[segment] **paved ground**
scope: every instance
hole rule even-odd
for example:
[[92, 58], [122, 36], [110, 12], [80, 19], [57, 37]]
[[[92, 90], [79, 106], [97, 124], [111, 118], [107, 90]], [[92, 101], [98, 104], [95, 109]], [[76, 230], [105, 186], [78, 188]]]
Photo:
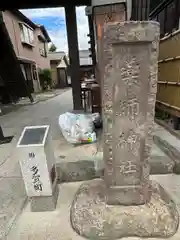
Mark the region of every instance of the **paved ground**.
[[[75, 182], [73, 183], [66, 183], [59, 185], [59, 196], [56, 210], [52, 212], [37, 213], [32, 213], [29, 209], [29, 205], [26, 206], [22, 214], [16, 223], [13, 227], [7, 239], [8, 240], [70, 240], [82, 240], [86, 238], [81, 237], [72, 229], [70, 221], [70, 208], [76, 192], [80, 186], [82, 182]], [[161, 183], [171, 194], [173, 198], [177, 204], [178, 210], [180, 210], [179, 206], [180, 200], [180, 176], [173, 175], [166, 175], [162, 176], [156, 175], [151, 176], [151, 179], [155, 180]], [[180, 227], [176, 234], [172, 237], [167, 239], [172, 240], [180, 240]], [[121, 238], [121, 240], [143, 240], [142, 238], [132, 237], [127, 238]], [[147, 240], [166, 240], [163, 238], [144, 238]]]
[[[24, 187], [19, 166], [18, 159], [16, 156], [15, 149], [17, 141], [23, 128], [28, 125], [35, 125], [50, 124], [52, 127], [52, 135], [54, 142], [54, 148], [57, 149], [56, 156], [61, 154], [61, 148], [64, 152], [65, 150], [72, 147], [66, 143], [62, 137], [58, 124], [58, 118], [60, 114], [69, 110], [72, 110], [72, 95], [71, 90], [69, 90], [56, 97], [43, 102], [39, 102], [38, 104], [29, 106], [22, 107], [15, 111], [0, 117], [0, 123], [3, 129], [5, 136], [11, 135], [15, 136], [12, 143], [4, 145], [0, 145], [0, 239], [3, 239], [3, 236], [7, 233], [11, 226], [17, 213], [22, 209], [26, 200], [26, 196]], [[61, 146], [59, 150], [60, 144]]]
[[69, 90], [54, 98], [50, 99], [47, 101], [40, 102], [37, 104], [29, 106], [25, 106], [20, 108], [15, 112], [12, 112], [7, 115], [1, 116], [0, 119], [0, 123], [3, 129], [5, 135], [15, 134], [19, 134], [24, 126], [30, 125], [45, 124], [51, 124], [52, 126], [53, 134], [53, 138], [58, 138], [59, 134], [58, 120], [58, 116], [62, 113], [68, 110], [72, 110], [72, 103], [71, 90]]
[[[16, 112], [12, 112], [6, 115], [0, 117], [0, 123], [3, 129], [5, 136], [11, 135], [15, 136], [11, 144], [4, 145], [0, 145], [0, 239], [7, 239], [5, 236], [11, 227], [17, 215], [24, 206], [27, 199], [22, 179], [18, 161], [15, 151], [17, 141], [23, 128], [28, 125], [35, 125], [50, 124], [52, 127], [53, 144], [56, 158], [57, 157], [63, 158], [68, 152], [68, 157], [76, 160], [80, 155], [85, 156], [95, 155], [98, 146], [94, 145], [86, 145], [82, 148], [72, 148], [72, 145], [68, 144], [61, 135], [58, 123], [58, 119], [59, 115], [69, 110], [72, 110], [72, 95], [71, 90], [69, 90], [56, 97], [43, 102], [39, 102], [38, 104], [19, 108]], [[58, 204], [57, 211], [50, 213], [28, 213], [28, 206], [24, 211], [20, 218], [21, 223], [24, 222], [24, 226], [20, 224], [22, 230], [19, 233], [24, 232], [24, 227], [27, 228], [31, 225], [30, 229], [31, 233], [27, 231], [27, 233], [22, 233], [22, 239], [20, 236], [14, 237], [16, 226], [15, 224], [7, 240], [16, 239], [18, 240], [23, 239], [33, 240], [40, 239], [46, 240], [53, 239], [68, 240], [73, 239], [82, 239], [75, 234], [69, 226], [68, 210], [74, 195], [80, 183], [70, 183], [61, 185], [60, 193]], [[167, 176], [159, 176], [158, 180], [171, 189], [172, 194], [178, 202], [180, 198], [180, 192], [179, 188], [180, 176], [172, 174]], [[51, 239], [51, 231], [53, 231], [54, 236]], [[44, 232], [45, 226], [49, 226], [46, 232], [45, 230]], [[175, 239], [180, 239], [180, 238], [172, 238]]]
[[38, 93], [34, 93], [33, 96], [34, 101], [32, 104], [28, 97], [22, 98], [16, 103], [2, 105], [1, 103], [0, 105], [0, 115], [4, 115], [9, 113], [13, 111], [17, 111], [20, 107], [25, 106], [37, 104], [39, 102], [45, 101], [47, 100], [55, 97], [70, 89], [71, 88], [66, 88], [62, 89], [55, 89], [44, 92]]

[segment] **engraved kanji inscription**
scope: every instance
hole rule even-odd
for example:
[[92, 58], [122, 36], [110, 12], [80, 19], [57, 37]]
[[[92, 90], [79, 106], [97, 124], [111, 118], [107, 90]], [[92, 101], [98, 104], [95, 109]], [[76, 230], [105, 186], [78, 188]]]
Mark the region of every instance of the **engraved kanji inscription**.
[[132, 130], [128, 133], [130, 134], [126, 134], [123, 132], [121, 133], [118, 139], [118, 144], [117, 142], [116, 148], [120, 148], [128, 151], [131, 151], [134, 156], [138, 156], [138, 153], [140, 145], [140, 136], [137, 134], [132, 131], [134, 130]]
[[112, 112], [112, 103], [110, 102], [106, 102], [104, 106], [104, 112], [107, 113], [112, 114], [113, 110]]
[[[128, 85], [136, 84], [140, 83], [139, 82], [140, 64], [138, 60], [135, 56], [131, 56], [127, 55], [125, 58], [123, 66], [120, 65], [120, 61], [122, 61], [122, 59], [116, 58], [116, 62], [115, 62], [117, 70], [118, 69], [120, 69], [121, 79], [124, 83]], [[122, 65], [122, 62], [121, 63]]]
[[139, 107], [139, 103], [137, 99], [138, 98], [133, 98], [135, 99], [121, 100], [119, 103], [119, 110], [120, 111], [116, 112], [116, 116], [125, 116], [129, 118], [130, 120], [134, 120], [139, 114], [140, 110]]
[[120, 173], [125, 174], [132, 174], [137, 172], [137, 168], [136, 164], [132, 163], [134, 162], [129, 161], [125, 161], [120, 163], [122, 164], [119, 166], [117, 166], [119, 170]]
[[39, 192], [39, 191], [41, 192], [43, 190], [42, 183], [40, 180], [40, 176], [38, 167], [37, 166], [33, 166], [31, 169], [32, 173], [32, 180], [34, 188], [34, 190]]
[[35, 158], [35, 153], [31, 152], [29, 154], [29, 158]]
[[133, 58], [129, 61], [125, 61], [124, 67], [121, 68], [121, 73], [122, 81], [129, 85], [131, 85], [135, 83], [137, 84], [138, 83], [139, 73], [139, 69], [140, 67], [135, 57], [131, 57]]
[[108, 89], [104, 89], [104, 100], [107, 101], [112, 101], [112, 94]]

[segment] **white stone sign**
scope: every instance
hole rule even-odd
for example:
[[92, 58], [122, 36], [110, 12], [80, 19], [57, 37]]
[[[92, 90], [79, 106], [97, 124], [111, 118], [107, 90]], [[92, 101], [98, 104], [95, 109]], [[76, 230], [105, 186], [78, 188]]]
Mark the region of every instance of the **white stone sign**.
[[42, 196], [52, 196], [53, 189], [53, 185], [56, 184], [56, 176], [55, 159], [51, 145], [52, 143], [50, 136], [49, 126], [45, 125], [46, 126], [31, 126], [25, 127], [18, 142], [17, 147], [18, 156], [25, 185], [27, 194], [29, 197]]

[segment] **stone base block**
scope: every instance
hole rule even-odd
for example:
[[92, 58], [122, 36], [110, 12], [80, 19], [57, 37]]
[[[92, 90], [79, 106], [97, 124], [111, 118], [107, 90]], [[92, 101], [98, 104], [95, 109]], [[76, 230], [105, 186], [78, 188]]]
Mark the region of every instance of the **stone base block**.
[[151, 186], [148, 184], [144, 186], [128, 186], [128, 188], [126, 187], [114, 186], [107, 189], [106, 194], [106, 200], [107, 204], [112, 205], [138, 205], [143, 204], [150, 201], [152, 190], [151, 191]]
[[81, 181], [90, 180], [94, 178], [95, 178], [95, 174], [94, 163], [93, 161], [87, 161], [80, 160], [75, 162], [64, 161], [66, 162], [61, 162], [57, 164], [57, 169], [58, 177], [60, 182], [70, 182]]
[[175, 234], [178, 228], [179, 222], [179, 216], [175, 205], [163, 188], [158, 184], [154, 182], [151, 184], [152, 192], [151, 201], [143, 205], [134, 206], [114, 205], [107, 205], [105, 196], [106, 188], [103, 180], [93, 180], [81, 185], [81, 186], [76, 195], [71, 208], [71, 223], [74, 230], [80, 235], [90, 239], [110, 240], [118, 239], [122, 237], [129, 237], [133, 236], [142, 237], [169, 237]]
[[54, 211], [56, 209], [56, 205], [59, 192], [59, 189], [57, 184], [54, 188], [53, 195], [51, 196], [32, 197], [30, 198], [31, 210], [33, 212], [39, 212], [50, 211]]

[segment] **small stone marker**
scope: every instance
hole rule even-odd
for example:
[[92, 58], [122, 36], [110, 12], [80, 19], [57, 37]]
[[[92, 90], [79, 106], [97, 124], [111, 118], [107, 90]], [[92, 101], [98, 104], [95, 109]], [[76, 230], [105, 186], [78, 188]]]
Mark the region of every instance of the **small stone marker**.
[[45, 211], [54, 210], [56, 205], [57, 189], [57, 176], [56, 171], [54, 154], [51, 146], [52, 142], [49, 129], [49, 126], [29, 126], [25, 127], [18, 142], [17, 147], [18, 155], [21, 169], [26, 189], [27, 195], [31, 200], [31, 207], [32, 211]]
[[122, 204], [127, 205], [138, 204], [142, 204], [150, 200], [151, 193], [149, 182], [149, 163], [148, 163], [152, 141], [152, 133], [157, 81], [157, 67], [159, 28], [158, 24], [150, 22], [137, 23], [135, 22], [111, 24], [104, 28], [104, 61], [105, 65], [104, 80], [104, 94], [103, 98], [104, 114], [104, 149], [105, 171], [105, 181], [107, 185], [107, 203], [112, 204]]

